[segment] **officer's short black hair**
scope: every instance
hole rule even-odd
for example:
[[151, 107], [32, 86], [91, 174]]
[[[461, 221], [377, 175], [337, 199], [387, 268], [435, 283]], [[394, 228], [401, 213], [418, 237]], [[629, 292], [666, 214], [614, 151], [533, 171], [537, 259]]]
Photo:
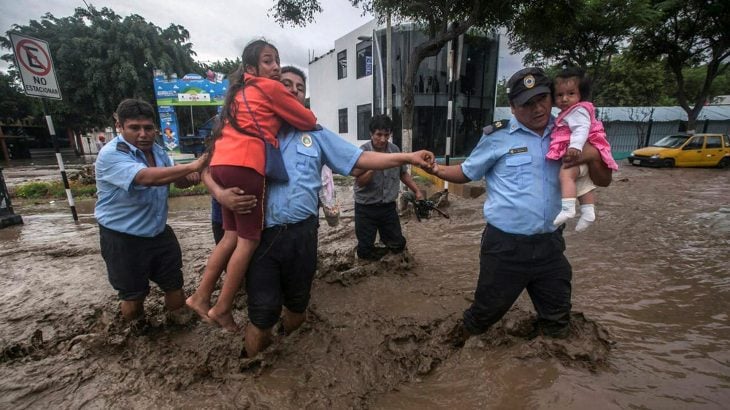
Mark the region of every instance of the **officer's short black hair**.
[[281, 68], [280, 72], [283, 74], [288, 73], [292, 73], [300, 77], [306, 85], [306, 76], [302, 70], [294, 66], [289, 65]]
[[153, 106], [147, 102], [139, 99], [124, 99], [118, 106], [114, 116], [117, 121], [123, 126], [126, 120], [135, 119], [150, 119], [154, 121], [155, 115]]
[[393, 128], [393, 123], [392, 119], [388, 116], [383, 114], [380, 114], [373, 116], [369, 123], [369, 130], [371, 134], [378, 130], [384, 130], [388, 132], [392, 132]]

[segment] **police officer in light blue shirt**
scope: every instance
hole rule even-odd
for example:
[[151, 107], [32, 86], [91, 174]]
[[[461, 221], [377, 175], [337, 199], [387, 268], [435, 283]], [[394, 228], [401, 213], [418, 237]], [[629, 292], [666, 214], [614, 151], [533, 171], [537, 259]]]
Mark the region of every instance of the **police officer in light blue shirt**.
[[[285, 183], [267, 182], [265, 213], [265, 228], [262, 232], [261, 241], [253, 257], [246, 278], [249, 323], [245, 331], [246, 352], [250, 358], [271, 343], [271, 331], [281, 316], [284, 331], [288, 333], [299, 327], [304, 321], [317, 262], [318, 194], [321, 187], [321, 172], [323, 164], [329, 166], [334, 172], [344, 175], [350, 175], [354, 167], [365, 169], [384, 169], [396, 167], [408, 163], [421, 166], [430, 165], [433, 155], [426, 151], [386, 154], [374, 152], [365, 152], [326, 129], [305, 132], [284, 128], [277, 136], [290, 180]], [[224, 190], [206, 176], [205, 181], [213, 195], [226, 207], [242, 212], [248, 207], [241, 205], [247, 200], [251, 207], [254, 199], [250, 196], [236, 194], [230, 189]], [[303, 103], [306, 90], [304, 73], [294, 67], [281, 68], [281, 82]]]
[[[436, 165], [429, 171], [442, 179], [457, 183], [485, 179], [487, 191], [484, 212], [487, 225], [482, 235], [479, 276], [473, 304], [464, 312], [462, 330], [457, 342], [461, 343], [469, 335], [482, 333], [506, 313], [523, 290], [527, 289], [537, 313], [537, 320], [534, 333], [557, 337], [566, 337], [569, 333], [572, 268], [563, 253], [565, 245], [562, 235], [562, 227], [553, 227], [552, 222], [560, 210], [559, 162], [546, 159], [554, 120], [551, 115], [551, 81], [540, 68], [526, 68], [514, 74], [508, 81], [508, 96], [513, 115], [508, 122], [498, 122], [485, 128], [482, 138], [467, 159], [461, 165], [445, 166]], [[587, 144], [580, 162], [588, 165], [592, 178], [600, 187], [610, 184], [611, 172], [601, 161], [597, 151]]]
[[150, 104], [142, 100], [128, 99], [120, 103], [115, 114], [120, 135], [104, 146], [99, 153], [95, 165], [97, 192], [95, 216], [99, 225], [101, 254], [106, 263], [109, 281], [121, 300], [121, 312], [124, 319], [131, 320], [143, 315], [143, 302], [149, 292], [149, 280], [156, 282], [165, 293], [165, 306], [172, 313], [184, 306], [181, 250], [174, 233], [166, 224], [168, 207], [167, 202], [169, 184], [174, 183], [179, 187], [187, 187], [199, 181], [198, 171], [204, 166], [204, 156], [186, 165], [174, 165], [160, 146], [155, 143], [154, 110]]

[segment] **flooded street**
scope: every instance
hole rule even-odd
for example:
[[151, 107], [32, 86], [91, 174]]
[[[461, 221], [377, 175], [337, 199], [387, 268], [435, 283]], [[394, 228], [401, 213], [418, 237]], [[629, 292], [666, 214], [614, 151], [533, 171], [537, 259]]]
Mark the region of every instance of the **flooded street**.
[[[25, 225], [0, 229], [0, 285], [4, 290], [0, 310], [0, 408], [248, 408], [499, 409], [503, 408], [582, 409], [588, 408], [727, 409], [730, 396], [730, 171], [713, 169], [648, 169], [623, 165], [610, 187], [598, 190], [597, 221], [587, 232], [573, 232], [574, 221], [566, 230], [567, 253], [574, 270], [572, 335], [567, 340], [523, 337], [534, 312], [525, 294], [505, 318], [483, 335], [470, 338], [463, 348], [452, 345], [452, 331], [472, 298], [477, 276], [484, 197], [465, 199], [451, 195], [448, 220], [437, 215], [421, 222], [408, 215], [401, 218], [409, 249], [405, 255], [389, 255], [379, 263], [356, 261], [351, 191], [340, 192], [344, 211], [339, 227], [320, 226], [320, 262], [307, 324], [251, 360], [241, 357], [243, 334], [231, 334], [197, 321], [176, 325], [165, 320], [161, 293], [154, 285], [146, 303], [149, 324], [138, 329], [123, 325], [117, 316], [118, 300], [108, 281], [100, 253], [92, 200], [77, 201], [80, 223], [74, 225], [66, 201], [13, 202]], [[183, 253], [186, 294], [194, 291], [213, 243], [210, 227], [208, 197], [171, 198], [169, 223], [179, 238]], [[236, 300], [235, 320], [246, 321], [244, 293]]]

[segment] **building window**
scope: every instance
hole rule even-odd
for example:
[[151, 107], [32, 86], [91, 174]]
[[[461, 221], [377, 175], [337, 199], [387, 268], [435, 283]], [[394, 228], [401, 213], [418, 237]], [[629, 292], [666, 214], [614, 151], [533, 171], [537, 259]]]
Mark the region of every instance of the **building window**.
[[371, 104], [366, 104], [362, 105], [357, 105], [357, 140], [366, 140], [370, 138], [369, 129], [369, 123], [371, 119], [372, 115]]
[[347, 50], [343, 50], [337, 54], [337, 63], [338, 79], [342, 79], [347, 77]]
[[361, 78], [363, 77], [372, 75], [372, 46], [370, 41], [364, 41], [356, 45], [357, 71], [357, 78]]
[[343, 108], [338, 110], [339, 126], [339, 133], [348, 133], [348, 121], [347, 108]]

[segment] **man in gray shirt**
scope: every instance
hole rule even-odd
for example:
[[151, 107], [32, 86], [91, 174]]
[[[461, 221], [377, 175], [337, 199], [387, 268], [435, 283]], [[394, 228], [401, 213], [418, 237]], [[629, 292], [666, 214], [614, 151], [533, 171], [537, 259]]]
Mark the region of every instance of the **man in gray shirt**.
[[[406, 240], [402, 234], [396, 203], [399, 190], [399, 181], [403, 182], [407, 187], [415, 193], [417, 200], [423, 199], [423, 195], [407, 171], [407, 165], [383, 170], [353, 170], [353, 174], [356, 178], [354, 189], [355, 211], [355, 229], [358, 242], [357, 247], [357, 254], [360, 259], [377, 260], [383, 256], [388, 249], [395, 253], [400, 252], [405, 248]], [[371, 120], [369, 124], [371, 140], [360, 147], [363, 151], [372, 151], [388, 153], [400, 152], [399, 148], [389, 141], [392, 135], [393, 124], [391, 118], [385, 115], [376, 115]], [[373, 245], [378, 232], [381, 240], [387, 248], [377, 248]]]

